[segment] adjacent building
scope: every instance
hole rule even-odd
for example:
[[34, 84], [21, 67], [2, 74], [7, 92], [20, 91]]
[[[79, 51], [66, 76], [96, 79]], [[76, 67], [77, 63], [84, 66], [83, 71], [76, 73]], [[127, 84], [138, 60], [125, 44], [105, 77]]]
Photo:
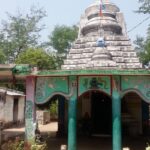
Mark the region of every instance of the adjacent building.
[[0, 88], [0, 121], [3, 123], [4, 127], [10, 127], [15, 124], [15, 125], [19, 125], [24, 123], [25, 117], [24, 119], [25, 107], [25, 95], [21, 92], [8, 89], [4, 88]]

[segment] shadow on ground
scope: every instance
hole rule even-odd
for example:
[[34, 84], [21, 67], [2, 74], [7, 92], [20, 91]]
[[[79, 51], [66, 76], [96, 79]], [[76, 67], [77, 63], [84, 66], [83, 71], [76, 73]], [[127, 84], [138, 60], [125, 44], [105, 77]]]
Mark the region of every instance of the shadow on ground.
[[[112, 150], [112, 138], [110, 137], [90, 137], [92, 138], [86, 137], [79, 137], [77, 141], [77, 150]], [[131, 149], [129, 150], [145, 150], [145, 149], [147, 145], [146, 143], [150, 140], [150, 137], [145, 137], [141, 136], [141, 137], [132, 138], [128, 137], [124, 137], [123, 140], [123, 147], [127, 147]], [[61, 145], [67, 145], [67, 138], [49, 138], [48, 141], [48, 146], [49, 150], [60, 150]]]

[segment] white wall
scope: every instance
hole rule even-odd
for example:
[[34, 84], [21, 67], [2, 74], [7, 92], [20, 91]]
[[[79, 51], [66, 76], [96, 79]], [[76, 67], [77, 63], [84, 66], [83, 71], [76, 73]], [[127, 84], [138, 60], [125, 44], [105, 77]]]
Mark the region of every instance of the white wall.
[[12, 96], [7, 95], [6, 97], [6, 101], [4, 107], [5, 107], [4, 110], [4, 121], [7, 122], [12, 122], [13, 120], [13, 109], [14, 101], [14, 97]]
[[26, 97], [22, 96], [18, 98], [19, 102], [18, 100], [18, 120], [20, 121], [24, 121], [24, 117], [25, 111], [24, 112], [25, 108], [25, 98]]
[[4, 121], [4, 107], [5, 109], [3, 102], [0, 102], [0, 121]]

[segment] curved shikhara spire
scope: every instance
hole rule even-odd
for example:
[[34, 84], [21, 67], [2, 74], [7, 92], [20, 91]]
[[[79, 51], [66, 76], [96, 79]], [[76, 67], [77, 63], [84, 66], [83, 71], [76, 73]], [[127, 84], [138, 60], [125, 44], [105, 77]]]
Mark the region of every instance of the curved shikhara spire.
[[[93, 0], [94, 2], [86, 8], [84, 13], [82, 14], [79, 25], [79, 32], [78, 37], [72, 45], [70, 50], [64, 63], [61, 67], [62, 69], [67, 70], [101, 69], [141, 69], [142, 65], [139, 60], [130, 40], [127, 35], [126, 29], [126, 25], [124, 19], [123, 14], [120, 10], [115, 4], [110, 2], [112, 0]], [[103, 9], [99, 6], [104, 5]], [[100, 9], [102, 13], [100, 17]]]

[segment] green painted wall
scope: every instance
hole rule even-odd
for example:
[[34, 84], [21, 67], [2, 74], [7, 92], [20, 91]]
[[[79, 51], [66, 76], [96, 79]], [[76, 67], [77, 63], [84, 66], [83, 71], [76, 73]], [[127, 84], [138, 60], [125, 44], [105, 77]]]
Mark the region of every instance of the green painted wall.
[[95, 89], [103, 91], [108, 94], [110, 95], [111, 93], [111, 84], [110, 77], [108, 76], [83, 76], [79, 77], [79, 84], [78, 88], [79, 90], [79, 94], [77, 95], [80, 95], [88, 90], [92, 90], [92, 89], [96, 90]]
[[59, 92], [68, 93], [69, 89], [68, 84], [68, 78], [66, 77], [38, 77], [37, 79], [36, 86], [36, 90], [35, 99], [36, 103], [43, 103], [48, 101], [50, 96], [56, 92]]
[[143, 97], [143, 99], [148, 99], [150, 103], [150, 76], [122, 76], [122, 81], [121, 85], [122, 91], [127, 90], [134, 89], [138, 91], [140, 92], [138, 93], [141, 93]]

